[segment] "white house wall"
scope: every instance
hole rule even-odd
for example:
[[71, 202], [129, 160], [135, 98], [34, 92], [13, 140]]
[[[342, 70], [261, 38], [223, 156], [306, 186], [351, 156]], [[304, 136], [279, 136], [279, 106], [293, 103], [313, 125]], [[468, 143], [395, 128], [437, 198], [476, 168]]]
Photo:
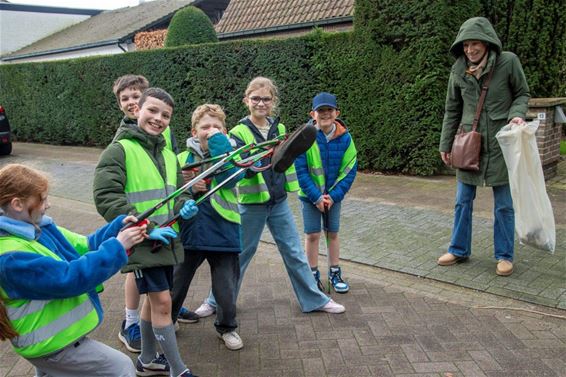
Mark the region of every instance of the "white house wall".
[[[6, 64], [15, 63], [34, 62], [59, 60], [101, 55], [110, 55], [123, 53], [125, 52], [116, 45], [108, 45], [110, 46], [105, 46], [80, 50], [64, 52], [60, 53], [40, 56], [34, 56], [15, 60], [5, 61], [1, 62]], [[128, 46], [125, 44], [120, 45], [125, 49], [128, 50]]]
[[88, 15], [45, 13], [5, 10], [0, 10], [0, 56], [15, 51], [65, 28], [91, 17]]

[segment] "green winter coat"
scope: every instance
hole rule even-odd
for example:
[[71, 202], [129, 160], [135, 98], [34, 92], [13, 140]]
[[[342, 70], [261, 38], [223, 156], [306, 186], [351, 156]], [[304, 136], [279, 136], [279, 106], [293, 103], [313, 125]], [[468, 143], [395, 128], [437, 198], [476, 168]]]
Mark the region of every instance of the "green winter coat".
[[[481, 91], [481, 85], [495, 65], [495, 71], [491, 81], [480, 117], [478, 129], [482, 136], [480, 167], [478, 172], [457, 170], [457, 180], [467, 184], [479, 186], [500, 186], [508, 183], [507, 168], [499, 145], [495, 137], [496, 133], [514, 117], [525, 118], [528, 107], [529, 91], [528, 85], [518, 57], [510, 52], [502, 52], [501, 43], [489, 21], [482, 17], [476, 17], [465, 21], [449, 51], [457, 58], [451, 69], [448, 85], [443, 123], [439, 148], [440, 152], [450, 152], [454, 137], [461, 123], [466, 131], [470, 131]], [[467, 40], [479, 40], [489, 43], [489, 55], [487, 64], [478, 81], [473, 75], [466, 74], [467, 65], [462, 43]]]
[[[125, 151], [123, 147], [117, 140], [126, 139], [136, 139], [146, 151], [157, 167], [163, 178], [165, 173], [165, 164], [161, 151], [165, 146], [165, 140], [162, 135], [156, 136], [149, 135], [137, 127], [130, 127], [122, 129], [116, 140], [112, 143], [102, 153], [95, 171], [93, 190], [94, 201], [97, 211], [108, 223], [118, 215], [129, 214], [137, 214], [133, 206], [127, 202], [125, 191], [126, 175]], [[174, 242], [167, 246], [163, 245], [156, 253], [150, 253], [155, 241], [145, 240], [134, 248], [134, 253], [129, 257], [127, 265], [123, 268], [121, 272], [129, 272], [135, 269], [141, 269], [153, 267], [174, 265], [183, 261], [184, 252], [177, 236]], [[183, 186], [183, 179], [179, 165], [177, 175], [177, 187]], [[177, 213], [183, 201], [175, 204], [175, 212]], [[149, 224], [148, 233], [153, 227], [158, 224]]]

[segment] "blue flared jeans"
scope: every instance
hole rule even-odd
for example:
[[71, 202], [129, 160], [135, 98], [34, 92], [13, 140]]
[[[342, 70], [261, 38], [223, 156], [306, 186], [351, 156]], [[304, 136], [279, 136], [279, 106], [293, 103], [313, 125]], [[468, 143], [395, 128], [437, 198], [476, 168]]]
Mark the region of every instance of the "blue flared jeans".
[[[276, 243], [282, 258], [296, 296], [303, 312], [310, 312], [320, 309], [328, 303], [330, 298], [319, 290], [310, 268], [290, 209], [287, 200], [276, 204], [260, 205], [239, 205], [241, 217], [241, 231], [240, 236], [242, 247], [242, 252], [239, 259], [240, 263], [240, 279], [237, 288], [238, 293], [246, 270], [257, 250], [263, 230], [266, 224]], [[213, 306], [217, 306], [214, 297], [211, 292], [206, 301]]]
[[[495, 259], [513, 261], [514, 249], [514, 212], [512, 199], [509, 184], [492, 187], [494, 198], [494, 234], [493, 238]], [[460, 257], [467, 257], [471, 255], [472, 247], [472, 224], [473, 202], [476, 196], [476, 186], [457, 181], [457, 187], [456, 200], [454, 216], [454, 224], [449, 248], [447, 252]]]

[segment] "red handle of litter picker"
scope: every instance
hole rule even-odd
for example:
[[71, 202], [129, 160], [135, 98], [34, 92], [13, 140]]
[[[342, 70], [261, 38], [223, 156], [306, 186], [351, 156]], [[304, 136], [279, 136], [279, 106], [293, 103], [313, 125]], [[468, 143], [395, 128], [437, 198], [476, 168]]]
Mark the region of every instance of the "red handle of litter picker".
[[[132, 226], [140, 227], [145, 225], [149, 225], [150, 222], [149, 219], [145, 219], [139, 222]], [[132, 249], [127, 249], [126, 252], [128, 256], [128, 257], [133, 254], [134, 250], [134, 249], [130, 248]]]

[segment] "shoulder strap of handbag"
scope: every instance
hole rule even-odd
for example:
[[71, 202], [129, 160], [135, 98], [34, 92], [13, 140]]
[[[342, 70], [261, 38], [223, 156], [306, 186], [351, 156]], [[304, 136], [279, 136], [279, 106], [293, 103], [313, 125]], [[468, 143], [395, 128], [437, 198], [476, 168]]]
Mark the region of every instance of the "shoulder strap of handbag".
[[489, 72], [488, 76], [482, 85], [482, 89], [479, 100], [477, 104], [476, 110], [472, 126], [472, 131], [476, 131], [483, 106], [489, 85], [495, 70], [496, 62], [498, 61], [494, 61], [494, 63]]

